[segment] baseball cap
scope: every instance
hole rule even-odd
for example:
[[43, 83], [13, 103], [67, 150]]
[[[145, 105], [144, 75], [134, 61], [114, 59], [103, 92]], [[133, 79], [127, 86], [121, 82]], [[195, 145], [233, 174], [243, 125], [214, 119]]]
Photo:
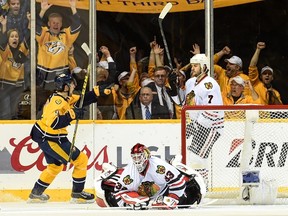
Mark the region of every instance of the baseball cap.
[[273, 75], [273, 69], [271, 67], [267, 66], [263, 67], [261, 70], [261, 75], [264, 71], [268, 71], [267, 70], [272, 72]]
[[245, 82], [241, 76], [237, 76], [230, 79], [232, 80], [229, 82], [232, 82], [234, 80], [236, 83], [245, 87]]
[[151, 78], [148, 78], [144, 79], [141, 83], [142, 88], [143, 86], [147, 86], [149, 83], [154, 82]]
[[225, 59], [225, 62], [229, 62], [230, 64], [234, 64], [240, 66], [242, 69], [242, 64], [243, 66], [242, 62], [241, 58], [240, 58], [237, 56], [232, 56], [231, 58], [227, 59]]
[[119, 83], [121, 79], [130, 74], [128, 73], [130, 72], [124, 71], [120, 73], [118, 77], [118, 78]]

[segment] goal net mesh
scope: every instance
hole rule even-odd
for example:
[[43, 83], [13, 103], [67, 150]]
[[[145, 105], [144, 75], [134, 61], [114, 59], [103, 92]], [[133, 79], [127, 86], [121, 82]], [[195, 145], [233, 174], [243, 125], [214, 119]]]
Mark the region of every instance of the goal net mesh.
[[244, 105], [242, 106], [204, 106], [184, 107], [181, 116], [181, 133], [183, 162], [189, 166], [199, 170], [206, 180], [208, 193], [206, 197], [217, 198], [234, 198], [239, 197], [243, 181], [242, 176], [242, 171], [259, 171], [261, 180], [272, 181], [276, 182], [277, 186], [277, 197], [288, 197], [288, 167], [287, 163], [288, 143], [288, 116], [287, 107], [283, 106], [248, 106]]

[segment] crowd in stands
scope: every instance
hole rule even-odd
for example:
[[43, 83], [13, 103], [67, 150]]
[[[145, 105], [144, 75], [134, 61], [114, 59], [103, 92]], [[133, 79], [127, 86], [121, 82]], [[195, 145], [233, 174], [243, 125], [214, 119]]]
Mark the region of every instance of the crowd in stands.
[[[0, 14], [0, 96], [0, 120], [21, 119], [30, 119], [29, 113], [23, 116], [19, 109], [19, 105], [23, 99], [22, 94], [30, 89], [30, 74], [35, 71], [37, 79], [37, 118], [41, 117], [42, 109], [47, 99], [54, 89], [54, 77], [60, 73], [72, 74], [77, 82], [76, 90], [81, 91], [82, 85], [86, 70], [79, 67], [74, 57], [74, 44], [82, 30], [81, 18], [77, 12], [77, 0], [69, 0], [71, 11], [71, 18], [69, 27], [63, 28], [63, 17], [58, 13], [53, 12], [46, 14], [47, 10], [54, 6], [47, 0], [41, 0], [41, 9], [36, 14], [37, 68], [33, 71], [30, 66], [29, 42], [30, 38], [30, 1], [22, 0], [2, 0]], [[99, 47], [101, 57], [97, 53], [96, 81], [100, 95], [97, 105], [97, 119], [109, 120], [114, 119], [179, 119], [182, 107], [187, 104], [187, 96], [191, 96], [187, 90], [186, 82], [193, 77], [199, 78], [191, 62], [184, 64], [174, 55], [174, 68], [169, 67], [165, 59], [165, 51], [154, 38], [148, 45], [150, 52], [145, 58], [137, 59], [137, 47], [133, 46], [126, 52], [130, 55], [129, 71], [118, 71], [117, 64], [111, 56], [109, 48], [106, 44]], [[260, 53], [266, 46], [264, 41], [259, 41], [255, 46], [255, 52], [252, 56], [248, 71], [244, 71], [243, 64], [241, 57], [235, 55], [231, 56], [231, 49], [226, 46], [214, 55], [214, 71], [211, 75], [209, 70], [201, 71], [213, 76], [220, 88], [223, 105], [245, 104], [270, 105], [277, 105], [282, 104], [281, 97], [278, 91], [272, 87], [274, 71], [269, 65], [262, 68], [256, 67], [260, 57]], [[201, 54], [199, 44], [192, 44], [191, 56]], [[225, 69], [217, 64], [222, 58], [226, 63]], [[48, 22], [44, 23], [44, 16], [48, 17]], [[207, 60], [205, 69], [210, 68]]]

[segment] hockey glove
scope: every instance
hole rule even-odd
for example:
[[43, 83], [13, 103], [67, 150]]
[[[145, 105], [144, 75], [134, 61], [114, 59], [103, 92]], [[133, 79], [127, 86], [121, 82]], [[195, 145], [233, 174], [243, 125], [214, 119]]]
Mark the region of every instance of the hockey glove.
[[82, 108], [74, 107], [73, 110], [75, 114], [75, 119], [83, 119], [84, 114], [85, 110], [86, 109]]
[[94, 86], [94, 89], [93, 87], [95, 95], [98, 97], [101, 96], [99, 97], [108, 96], [110, 93], [111, 95], [111, 90], [110, 88], [106, 88], [106, 85], [96, 85], [98, 86]]
[[177, 78], [178, 78], [176, 73], [175, 72], [171, 72], [168, 77], [168, 81], [171, 89], [170, 94], [172, 96], [176, 96], [177, 94]]
[[172, 84], [176, 84], [177, 82], [177, 77], [178, 77], [176, 73], [174, 71], [172, 72], [168, 75], [168, 79], [170, 86]]

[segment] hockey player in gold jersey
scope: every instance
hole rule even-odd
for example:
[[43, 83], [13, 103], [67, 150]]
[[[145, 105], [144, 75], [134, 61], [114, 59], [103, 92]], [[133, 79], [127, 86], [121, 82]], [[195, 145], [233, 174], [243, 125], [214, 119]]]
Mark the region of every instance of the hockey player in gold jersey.
[[[33, 141], [37, 142], [40, 148], [43, 152], [47, 163], [48, 164], [46, 168], [41, 174], [39, 178], [36, 182], [29, 196], [29, 202], [47, 202], [49, 198], [49, 195], [43, 193], [52, 182], [58, 174], [62, 171], [64, 166], [69, 162], [75, 166], [72, 174], [73, 184], [72, 192], [71, 196], [73, 201], [77, 202], [86, 203], [94, 202], [94, 195], [83, 191], [86, 177], [88, 159], [87, 155], [74, 146], [71, 153], [71, 160], [69, 160], [71, 144], [67, 137], [68, 133], [67, 128], [70, 122], [83, 116], [83, 108], [77, 108], [81, 96], [73, 94], [76, 84], [76, 82], [70, 74], [61, 73], [55, 77], [55, 84], [56, 90], [48, 99], [43, 109], [43, 113], [40, 120], [36, 122], [31, 131], [31, 137]], [[100, 91], [99, 86], [95, 86], [92, 91], [87, 92], [84, 97], [83, 106], [86, 106], [91, 104], [97, 102], [97, 97], [104, 95], [104, 91]]]

